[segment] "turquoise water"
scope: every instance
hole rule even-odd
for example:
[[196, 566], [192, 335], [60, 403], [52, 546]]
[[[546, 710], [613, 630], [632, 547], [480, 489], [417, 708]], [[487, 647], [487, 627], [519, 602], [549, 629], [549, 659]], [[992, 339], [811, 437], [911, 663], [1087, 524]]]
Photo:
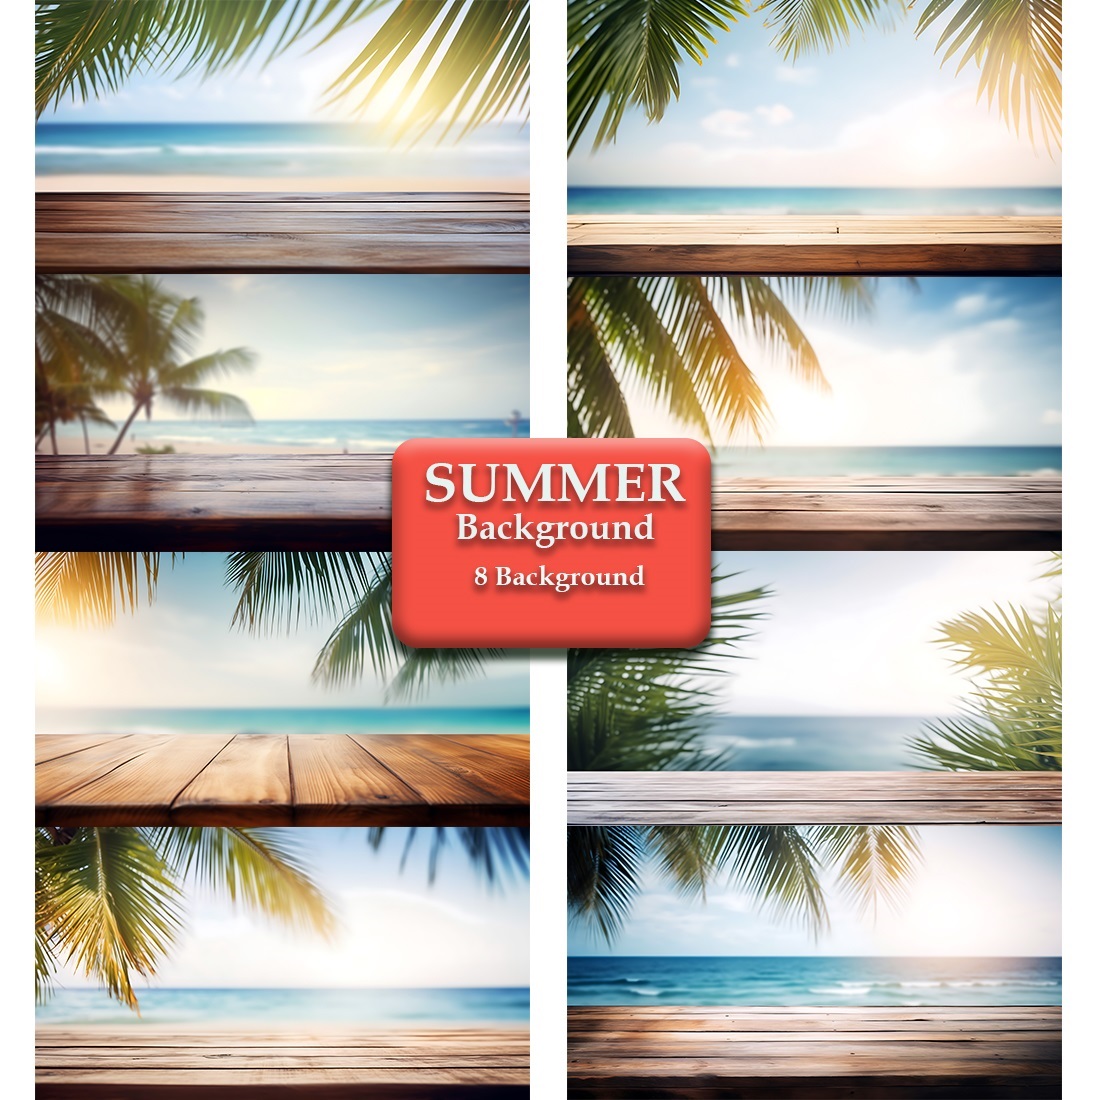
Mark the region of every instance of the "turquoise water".
[[572, 1005], [732, 1005], [781, 1006], [1056, 1005], [1061, 1003], [1061, 958], [733, 957], [570, 957], [568, 965], [568, 1003]]
[[[196, 419], [190, 420], [154, 419], [150, 421], [136, 420], [127, 433], [138, 442], [151, 441], [170, 444], [185, 452], [189, 443], [227, 447], [246, 445], [309, 448], [319, 451], [380, 452], [392, 451], [403, 441], [414, 438], [487, 438], [513, 437], [513, 426], [506, 409], [498, 419], [279, 420], [267, 420], [252, 422]], [[118, 428], [88, 425], [94, 452], [97, 443], [109, 445], [117, 434]], [[515, 423], [515, 435], [524, 439], [530, 435], [530, 419], [520, 418]], [[79, 434], [79, 425], [74, 431], [71, 425], [68, 434]]]
[[39, 707], [36, 713], [36, 733], [193, 733], [230, 734], [254, 732], [276, 734], [387, 733], [509, 733], [528, 734], [530, 726], [527, 707], [446, 708], [412, 707], [364, 708], [177, 708]]
[[445, 139], [437, 145], [430, 137], [411, 147], [394, 144], [389, 136], [364, 123], [141, 123], [39, 123], [36, 127], [36, 175], [80, 174], [144, 176], [183, 175], [280, 178], [307, 177], [373, 177], [396, 176], [448, 179], [467, 177], [525, 178], [528, 173], [528, 130], [512, 125], [483, 127], [459, 143]]
[[749, 771], [831, 771], [895, 771], [915, 768], [915, 758], [906, 748], [908, 739], [918, 736], [928, 719], [918, 716], [743, 716], [722, 715], [709, 719], [702, 738], [705, 751], [724, 759], [726, 769]]
[[58, 989], [46, 1003], [35, 1008], [38, 1024], [67, 1025], [111, 1024], [118, 1025], [319, 1024], [376, 1025], [464, 1025], [468, 1024], [525, 1025], [529, 1017], [529, 990], [525, 988], [421, 989], [139, 989], [140, 1016], [114, 1001], [99, 989]]
[[721, 448], [712, 459], [715, 477], [836, 477], [1007, 476], [1060, 474], [1062, 470], [1061, 446], [896, 446], [882, 447], [863, 446], [859, 447], [751, 447]]
[[884, 214], [895, 215], [920, 214], [1023, 215], [1061, 213], [1061, 189], [1056, 187], [966, 188], [693, 187], [569, 187], [568, 208], [570, 214], [622, 213], [627, 214]]

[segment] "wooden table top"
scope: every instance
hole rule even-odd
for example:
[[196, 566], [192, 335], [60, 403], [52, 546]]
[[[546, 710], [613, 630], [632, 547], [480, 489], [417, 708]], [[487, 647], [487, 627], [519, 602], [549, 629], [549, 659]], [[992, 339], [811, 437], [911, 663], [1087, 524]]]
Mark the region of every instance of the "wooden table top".
[[66, 273], [230, 272], [525, 273], [529, 270], [529, 195], [501, 192], [283, 193], [279, 192], [171, 193], [125, 192], [93, 193], [39, 192], [36, 197], [36, 267], [39, 272]]
[[[41, 455], [36, 456], [36, 549], [49, 551], [131, 549], [135, 544], [151, 550], [265, 550], [276, 544], [287, 550], [387, 550], [391, 541], [390, 455]], [[1061, 540], [1061, 479], [1024, 477], [961, 478], [849, 478], [721, 479], [713, 486], [712, 543], [713, 549], [1060, 549]]]
[[1050, 1100], [1061, 1095], [1061, 1009], [1056, 1007], [803, 1008], [598, 1006], [569, 1008], [569, 1095], [574, 1098], [735, 1096], [741, 1100], [864, 1100], [951, 1098], [957, 1100], [1034, 1097]]
[[924, 824], [1055, 824], [1061, 821], [1062, 775], [1054, 772], [670, 772], [573, 772], [568, 774], [568, 818], [570, 825], [641, 824], [860, 824], [883, 823]]
[[36, 820], [39, 825], [172, 825], [247, 826], [282, 825], [401, 825], [528, 826], [529, 819], [529, 738], [525, 735], [328, 735], [204, 734], [158, 735], [105, 733], [36, 736]]
[[521, 1099], [529, 1094], [529, 1042], [526, 1028], [412, 1028], [399, 1030], [339, 1027], [311, 1030], [213, 1030], [198, 1033], [130, 1023], [116, 1028], [39, 1027], [36, 1031], [36, 1096], [40, 1098], [139, 1100], [158, 1097], [248, 1100], [306, 1096], [332, 1100], [457, 1100], [484, 1097]]
[[644, 275], [649, 274], [718, 274], [769, 275], [792, 274], [974, 274], [978, 273], [1061, 274], [1061, 216], [980, 216], [676, 215], [578, 214], [568, 217], [568, 269], [570, 274]]

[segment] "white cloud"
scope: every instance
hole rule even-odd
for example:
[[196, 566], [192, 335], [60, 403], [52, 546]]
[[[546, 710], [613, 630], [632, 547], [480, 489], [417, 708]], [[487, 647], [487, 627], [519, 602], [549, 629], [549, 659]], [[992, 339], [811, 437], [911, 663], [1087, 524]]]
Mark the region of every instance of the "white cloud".
[[797, 68], [793, 66], [781, 65], [775, 69], [775, 77], [779, 82], [798, 85], [807, 85], [813, 83], [817, 76], [817, 70], [812, 67], [803, 67]]
[[1062, 423], [1062, 415], [1061, 410], [1055, 409], [1046, 409], [1043, 413], [1040, 419], [1042, 424], [1047, 425], [1057, 425]]
[[726, 66], [733, 68], [739, 67], [741, 63], [741, 57], [737, 54], [728, 54], [725, 60]]
[[961, 316], [971, 317], [986, 311], [989, 306], [989, 298], [981, 292], [977, 292], [961, 296], [954, 302], [954, 311]]
[[705, 116], [701, 121], [700, 125], [708, 132], [727, 139], [743, 139], [751, 136], [751, 115], [731, 109], [724, 108]]
[[772, 125], [780, 125], [790, 121], [794, 118], [794, 114], [789, 107], [782, 104], [776, 104], [771, 106], [760, 106], [756, 108], [756, 114], [763, 118], [767, 122]]

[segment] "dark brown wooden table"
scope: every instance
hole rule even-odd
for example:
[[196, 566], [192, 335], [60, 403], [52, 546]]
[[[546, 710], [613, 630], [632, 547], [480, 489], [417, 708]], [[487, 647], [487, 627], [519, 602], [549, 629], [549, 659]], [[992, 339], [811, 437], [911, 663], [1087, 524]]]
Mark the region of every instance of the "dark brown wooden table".
[[36, 736], [36, 822], [40, 825], [195, 825], [218, 826], [311, 825], [387, 825], [528, 826], [529, 820], [529, 737], [518, 735], [212, 735], [103, 734]]
[[36, 1032], [36, 1096], [41, 1100], [151, 1100], [274, 1100], [314, 1096], [322, 1100], [463, 1100], [521, 1100], [529, 1094], [529, 1042], [527, 1029], [477, 1027], [388, 1029], [339, 1027], [291, 1030], [228, 1029], [192, 1031], [133, 1023], [112, 1027], [39, 1027]]
[[509, 192], [287, 193], [276, 192], [90, 193], [40, 192], [36, 197], [36, 270], [53, 273], [268, 272], [462, 273], [526, 273], [529, 269], [529, 195]]
[[1054, 772], [711, 772], [573, 772], [568, 774], [568, 819], [570, 825], [649, 824], [705, 825], [834, 823], [841, 824], [901, 823], [906, 824], [1055, 824], [1061, 821], [1062, 775]]
[[[390, 547], [390, 454], [348, 455], [104, 455], [36, 456], [36, 549], [45, 550], [267, 550], [273, 545], [290, 550], [384, 550]], [[711, 543], [714, 549], [1059, 549], [1061, 544], [1061, 479], [1009, 477], [1005, 478], [937, 478], [727, 479], [714, 484]]]
[[826, 275], [857, 274], [879, 275], [1008, 273], [1058, 275], [1061, 271], [1061, 216], [921, 216], [917, 217], [796, 215], [761, 216], [689, 215], [576, 215], [568, 218], [568, 271], [575, 275], [719, 274], [746, 275], [816, 274]]
[[569, 1008], [569, 1096], [579, 1099], [671, 1098], [766, 1100], [1051, 1100], [1061, 1095], [1061, 1009], [1053, 1007], [803, 1008], [598, 1006]]

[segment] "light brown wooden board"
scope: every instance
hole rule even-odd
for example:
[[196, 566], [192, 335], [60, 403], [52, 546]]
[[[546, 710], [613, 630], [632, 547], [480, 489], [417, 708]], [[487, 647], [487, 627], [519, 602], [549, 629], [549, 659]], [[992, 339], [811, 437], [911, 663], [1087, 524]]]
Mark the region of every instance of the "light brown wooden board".
[[41, 272], [227, 272], [284, 271], [391, 273], [526, 273], [529, 269], [529, 199], [523, 194], [481, 193], [337, 193], [308, 196], [273, 193], [156, 194], [154, 193], [40, 193], [36, 198], [36, 267]]
[[596, 1097], [638, 1096], [776, 1098], [795, 1100], [844, 1095], [851, 1098], [938, 1097], [942, 1095], [979, 1097], [1056, 1096], [1060, 1085], [1061, 1011], [1056, 1008], [908, 1008], [792, 1009], [590, 1006], [569, 1009], [569, 1094]]
[[1061, 217], [916, 216], [912, 217], [796, 215], [780, 216], [573, 215], [568, 218], [568, 268], [570, 274], [642, 275], [647, 274], [861, 274], [976, 273], [1061, 274]]
[[[36, 545], [38, 550], [187, 549], [216, 550], [269, 549], [274, 539], [284, 549], [388, 550], [391, 538], [390, 455], [278, 455], [36, 456]], [[1057, 478], [967, 478], [724, 479], [715, 484], [712, 503], [712, 545], [714, 549], [1059, 549], [1061, 542], [1061, 480]]]
[[569, 824], [583, 826], [614, 824], [847, 824], [880, 823], [929, 824], [1055, 824], [1061, 821], [1061, 773], [800, 772], [572, 772], [567, 779]]
[[468, 735], [456, 740], [444, 735], [292, 735], [240, 734], [235, 736], [175, 735], [86, 736], [82, 748], [79, 735], [39, 735], [36, 739], [36, 818], [40, 825], [172, 825], [528, 825], [529, 739], [515, 735]]

